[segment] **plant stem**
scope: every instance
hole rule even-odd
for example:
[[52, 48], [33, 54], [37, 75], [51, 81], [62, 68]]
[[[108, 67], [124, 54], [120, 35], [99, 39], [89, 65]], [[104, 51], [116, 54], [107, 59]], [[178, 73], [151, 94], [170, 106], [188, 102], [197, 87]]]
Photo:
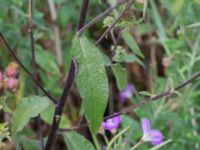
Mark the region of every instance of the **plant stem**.
[[173, 141], [170, 139], [166, 141], [150, 149], [151, 150], [156, 150], [162, 147], [171, 142]]
[[83, 0], [82, 3], [80, 14], [79, 18], [79, 22], [77, 30], [78, 31], [84, 26], [86, 18], [87, 11], [89, 3], [89, 0]]
[[100, 146], [97, 139], [96, 135], [92, 134], [92, 136], [95, 146], [97, 150], [101, 150]]
[[[119, 112], [108, 116], [103, 119], [105, 122], [108, 119], [113, 118], [120, 115], [125, 114], [133, 110], [134, 109], [135, 109], [149, 103], [164, 97], [172, 95], [174, 92], [179, 90], [191, 83], [196, 79], [200, 77], [200, 71], [196, 73], [191, 77], [191, 78], [184, 82], [179, 85], [173, 89], [171, 89], [166, 92], [164, 92], [160, 94], [154, 96], [143, 100], [139, 103], [131, 106], [122, 110]], [[75, 130], [89, 126], [86, 124], [80, 124], [79, 126], [75, 126], [70, 128], [62, 129], [59, 130], [62, 132], [71, 130]]]
[[110, 28], [106, 28], [108, 29], [102, 34], [98, 40], [97, 39], [96, 45], [98, 45], [102, 40], [113, 28], [121, 19], [124, 15], [127, 10], [131, 7], [132, 1], [133, 0], [129, 1], [125, 7], [125, 8], [120, 14], [112, 23], [109, 27]]
[[59, 101], [58, 102], [58, 106], [57, 104], [53, 119], [51, 130], [48, 137], [47, 143], [45, 147], [45, 150], [51, 150], [53, 144], [55, 140], [56, 134], [59, 127], [59, 125], [63, 111], [64, 105], [67, 99], [67, 97], [74, 82], [76, 74], [77, 65], [75, 60], [73, 59], [71, 62], [70, 68], [67, 80], [64, 87], [62, 94]]
[[141, 140], [133, 146], [130, 150], [135, 150], [138, 146], [142, 144], [143, 142]]
[[61, 67], [63, 63], [62, 58], [62, 49], [61, 51], [62, 47], [61, 49], [60, 35], [59, 28], [56, 21], [57, 17], [57, 13], [53, 0], [48, 0], [48, 2], [50, 10], [51, 17], [53, 24], [54, 37], [55, 49], [56, 59], [59, 66], [60, 67]]
[[36, 81], [34, 76], [32, 76], [32, 75], [28, 70], [21, 62], [13, 51], [10, 47], [6, 40], [5, 39], [2, 33], [0, 33], [0, 37], [5, 45], [10, 54], [20, 66], [32, 80], [33, 81], [35, 81], [33, 82], [37, 84], [37, 85], [48, 98], [55, 104], [57, 103], [56, 99], [53, 98], [42, 86], [37, 80]]
[[122, 0], [118, 2], [115, 4], [116, 5], [110, 7], [100, 14], [94, 18], [88, 23], [81, 28], [77, 33], [78, 36], [80, 36], [84, 30], [88, 29], [90, 27], [98, 21], [105, 17], [106, 16], [116, 8], [127, 1], [128, 0]]
[[[29, 0], [29, 15], [28, 30], [30, 37], [31, 52], [32, 60], [31, 59], [32, 63], [33, 72], [33, 76], [37, 82], [38, 80], [37, 76], [38, 77], [36, 62], [35, 59], [35, 47], [34, 45], [35, 41], [34, 43], [33, 27], [32, 17], [33, 15], [32, 16], [33, 8], [33, 1], [31, 0]], [[36, 118], [36, 121], [38, 128], [39, 131], [38, 132], [39, 140], [40, 138], [41, 150], [45, 149], [44, 148], [44, 144], [42, 134], [41, 125], [41, 121], [40, 116], [39, 114]], [[35, 94], [38, 95], [38, 87], [36, 83], [35, 84]]]

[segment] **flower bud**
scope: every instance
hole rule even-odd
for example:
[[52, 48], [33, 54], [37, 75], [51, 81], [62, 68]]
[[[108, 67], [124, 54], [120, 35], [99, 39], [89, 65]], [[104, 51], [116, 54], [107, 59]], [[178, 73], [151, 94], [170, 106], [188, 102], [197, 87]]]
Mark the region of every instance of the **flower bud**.
[[14, 92], [18, 89], [19, 85], [19, 83], [18, 79], [12, 78], [8, 78], [5, 83], [5, 87], [9, 90], [13, 92]]
[[12, 62], [6, 67], [5, 72], [6, 76], [10, 78], [17, 78], [19, 75], [19, 67], [17, 63], [16, 62]]

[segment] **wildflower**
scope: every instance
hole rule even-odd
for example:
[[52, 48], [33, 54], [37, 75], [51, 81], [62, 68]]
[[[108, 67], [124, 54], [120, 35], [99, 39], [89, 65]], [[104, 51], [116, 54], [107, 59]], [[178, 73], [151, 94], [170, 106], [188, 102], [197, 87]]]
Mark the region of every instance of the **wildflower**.
[[159, 130], [155, 129], [151, 129], [151, 125], [149, 120], [148, 119], [144, 119], [143, 118], [142, 123], [143, 136], [141, 140], [144, 142], [148, 142], [150, 141], [153, 145], [157, 145], [163, 142], [164, 137], [163, 135]]
[[5, 69], [5, 73], [7, 77], [13, 78], [17, 78], [19, 74], [19, 67], [17, 63], [15, 62], [11, 62]]
[[121, 117], [120, 116], [116, 116], [116, 117], [109, 119], [105, 122], [102, 123], [103, 128], [110, 131], [110, 132], [114, 132], [114, 130], [118, 128], [118, 127], [121, 122]]
[[134, 90], [134, 86], [132, 84], [128, 84], [124, 90], [120, 92], [119, 97], [120, 97], [120, 101], [123, 102], [127, 100], [127, 99], [132, 97]]
[[5, 83], [6, 88], [11, 91], [14, 92], [18, 89], [19, 85], [19, 81], [17, 79], [13, 78], [8, 78]]

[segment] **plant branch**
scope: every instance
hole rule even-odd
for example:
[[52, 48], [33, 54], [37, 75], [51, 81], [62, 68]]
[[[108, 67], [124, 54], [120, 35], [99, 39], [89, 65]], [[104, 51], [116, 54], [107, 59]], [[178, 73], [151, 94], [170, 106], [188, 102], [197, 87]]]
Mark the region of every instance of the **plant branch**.
[[[34, 45], [35, 41], [34, 43], [33, 27], [32, 17], [33, 15], [32, 16], [33, 12], [33, 1], [31, 0], [29, 0], [29, 15], [28, 30], [30, 37], [31, 52], [32, 60], [31, 59], [32, 63], [33, 73], [32, 73], [34, 78], [35, 78], [36, 81], [38, 81], [38, 76], [36, 63], [35, 58], [35, 47]], [[42, 137], [41, 122], [40, 116], [39, 114], [36, 118], [37, 125], [38, 127], [38, 132], [39, 130], [38, 135], [40, 140], [41, 146], [41, 150], [45, 149], [44, 148], [43, 135]], [[38, 95], [38, 87], [36, 83], [35, 84], [35, 94]]]
[[48, 0], [48, 2], [50, 10], [51, 17], [53, 24], [54, 37], [55, 47], [56, 59], [59, 66], [61, 67], [63, 63], [62, 58], [62, 54], [60, 36], [59, 28], [56, 22], [57, 17], [57, 13], [54, 2], [52, 1], [54, 0]]
[[36, 81], [34, 76], [32, 76], [32, 75], [28, 70], [21, 62], [13, 51], [10, 47], [3, 35], [4, 34], [0, 33], [0, 37], [5, 45], [10, 54], [20, 66], [27, 74], [37, 85], [49, 99], [55, 104], [58, 102], [47, 92], [37, 80]]
[[[191, 77], [191, 78], [174, 88], [162, 93], [151, 97], [143, 100], [139, 103], [131, 106], [120, 111], [120, 112], [113, 114], [109, 116], [104, 117], [104, 121], [115, 117], [120, 115], [125, 114], [133, 110], [134, 109], [135, 109], [149, 103], [164, 97], [172, 95], [172, 94], [186, 86], [196, 79], [200, 77], [200, 71], [196, 73]], [[84, 123], [86, 124], [80, 124], [79, 126], [75, 126], [70, 128], [63, 129], [59, 129], [60, 133], [61, 132], [72, 130], [76, 130], [82, 128], [84, 128], [88, 126], [88, 124]]]
[[78, 37], [79, 36], [83, 33], [83, 31], [87, 29], [97, 22], [102, 19], [115, 9], [122, 4], [128, 1], [126, 0], [120, 0], [122, 1], [118, 1], [115, 5], [110, 7], [103, 12], [99, 15], [94, 18], [88, 23], [81, 28], [77, 33]]
[[62, 94], [59, 101], [58, 102], [58, 106], [57, 104], [53, 119], [51, 130], [48, 137], [47, 143], [45, 147], [45, 150], [51, 150], [53, 144], [55, 140], [57, 131], [59, 127], [59, 125], [63, 111], [64, 105], [67, 99], [67, 97], [74, 82], [76, 74], [77, 70], [76, 72], [77, 66], [76, 61], [73, 59], [71, 62], [70, 68], [67, 80], [64, 87]]
[[87, 11], [89, 3], [89, 0], [83, 0], [80, 13], [78, 26], [77, 31], [78, 31], [84, 26], [86, 18]]
[[131, 1], [133, 0], [129, 1], [128, 1], [125, 7], [125, 8], [119, 15], [115, 20], [113, 20], [112, 24], [108, 27], [106, 31], [102, 34], [98, 40], [97, 39], [96, 45], [98, 45], [102, 40], [114, 27], [123, 17], [126, 12], [131, 6], [133, 2]]

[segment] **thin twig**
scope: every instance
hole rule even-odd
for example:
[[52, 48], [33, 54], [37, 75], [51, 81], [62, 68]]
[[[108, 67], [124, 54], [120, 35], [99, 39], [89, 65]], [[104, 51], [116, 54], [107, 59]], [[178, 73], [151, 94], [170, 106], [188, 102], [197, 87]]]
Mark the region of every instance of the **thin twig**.
[[126, 0], [122, 0], [120, 1], [119, 1], [114, 5], [110, 7], [103, 12], [99, 15], [94, 18], [88, 23], [85, 25], [79, 30], [78, 29], [77, 35], [80, 36], [84, 30], [88, 29], [90, 27], [97, 22], [102, 19], [115, 9], [122, 4], [128, 1]]
[[32, 76], [32, 75], [28, 70], [21, 62], [13, 51], [10, 47], [3, 35], [4, 34], [0, 33], [0, 37], [5, 45], [10, 54], [20, 66], [27, 74], [37, 85], [50, 100], [55, 104], [57, 103], [56, 99], [53, 98], [42, 86], [37, 80], [36, 81], [34, 76]]
[[[179, 85], [176, 88], [172, 89], [171, 89], [165, 92], [149, 98], [142, 100], [140, 103], [136, 104], [124, 109], [117, 113], [104, 117], [104, 121], [115, 117], [120, 115], [125, 114], [133, 110], [134, 109], [135, 109], [149, 103], [159, 99], [163, 97], [169, 96], [176, 92], [177, 91], [181, 89], [187, 85], [191, 83], [196, 79], [200, 77], [200, 71], [196, 73], [191, 77], [191, 78]], [[59, 129], [60, 133], [61, 132], [72, 130], [77, 130], [81, 128], [84, 128], [88, 126], [88, 124], [84, 123], [86, 124], [80, 124], [79, 126], [75, 126], [70, 128], [63, 129]]]
[[108, 27], [106, 31], [102, 34], [98, 40], [97, 39], [96, 45], [98, 45], [103, 39], [113, 28], [123, 17], [126, 12], [131, 6], [133, 2], [131, 1], [133, 0], [129, 1], [128, 2], [125, 7], [125, 8], [119, 15], [115, 20], [113, 20], [112, 24]]
[[52, 124], [50, 133], [49, 134], [47, 142], [45, 146], [45, 150], [51, 150], [53, 144], [55, 140], [56, 134], [59, 127], [59, 125], [63, 111], [64, 105], [67, 99], [67, 97], [74, 82], [76, 74], [77, 70], [76, 72], [77, 65], [75, 60], [73, 59], [71, 62], [70, 68], [67, 80], [64, 87], [62, 94], [59, 101], [58, 102], [58, 106], [57, 104], [56, 109], [54, 115]]
[[62, 58], [62, 49], [61, 51], [62, 47], [61, 49], [60, 35], [59, 28], [56, 21], [57, 17], [57, 13], [54, 2], [52, 1], [54, 0], [48, 0], [48, 2], [50, 10], [51, 17], [53, 24], [54, 37], [55, 47], [56, 59], [59, 66], [61, 67], [63, 63]]
[[[31, 0], [29, 0], [29, 15], [28, 30], [30, 37], [31, 52], [32, 60], [33, 76], [37, 82], [38, 80], [38, 76], [36, 63], [35, 58], [35, 45], [34, 47], [35, 42], [34, 41], [33, 28], [32, 15], [33, 17], [32, 13], [33, 15], [32, 11], [33, 13], [33, 1]], [[42, 134], [41, 125], [41, 121], [40, 116], [39, 114], [36, 118], [37, 125], [38, 127], [39, 133], [38, 133], [41, 145], [41, 150], [45, 149], [44, 148], [44, 144]], [[36, 83], [35, 84], [35, 94], [38, 95], [38, 87]]]

